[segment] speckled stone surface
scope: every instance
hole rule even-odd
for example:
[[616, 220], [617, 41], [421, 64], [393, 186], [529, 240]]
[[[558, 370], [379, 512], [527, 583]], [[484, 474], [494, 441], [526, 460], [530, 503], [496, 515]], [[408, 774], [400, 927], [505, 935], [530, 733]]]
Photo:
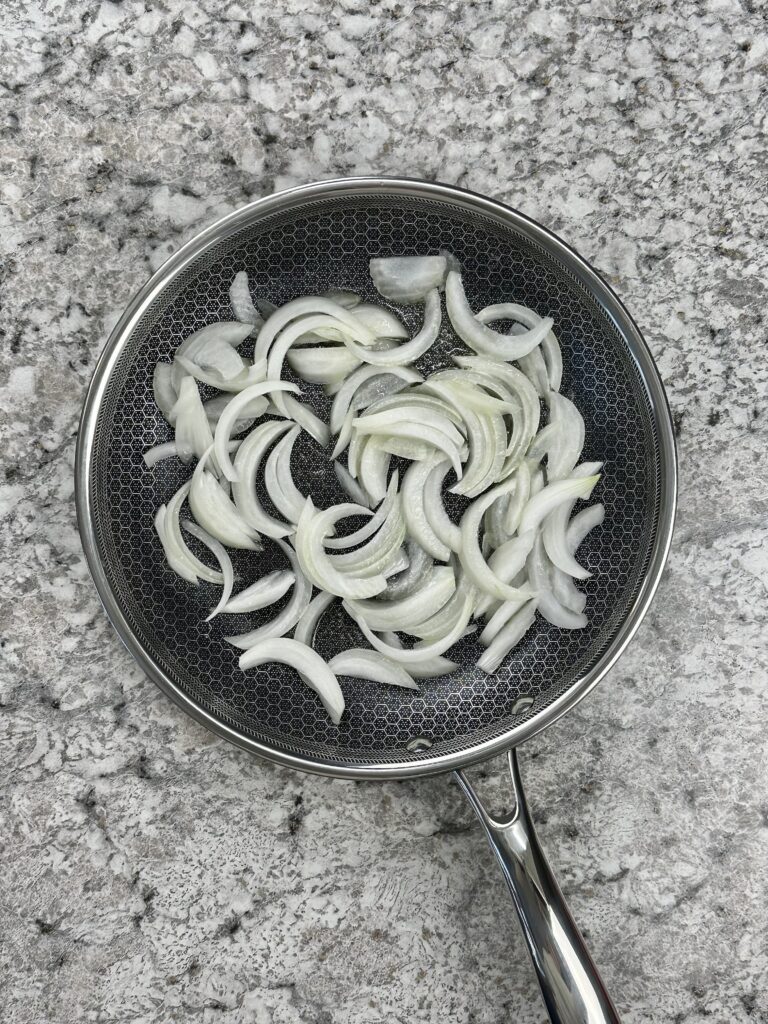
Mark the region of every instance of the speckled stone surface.
[[174, 248], [224, 212], [288, 184], [353, 173], [400, 173], [454, 182], [508, 201], [562, 234], [609, 277], [643, 328], [669, 389], [682, 459], [680, 512], [673, 554], [655, 605], [628, 653], [591, 700], [523, 750], [523, 768], [543, 841], [625, 1022], [768, 1022], [768, 894], [766, 368], [768, 29], [760, 2], [414, 3], [300, 0], [240, 5], [204, 0], [106, 3], [5, 0], [0, 11], [0, 357], [1, 519], [0, 678], [0, 990], [5, 1022], [159, 1022], [539, 1024], [545, 1013], [495, 866], [454, 785], [445, 780], [367, 786], [305, 777], [252, 761], [187, 721], [133, 665], [103, 616], [83, 560], [74, 519], [72, 469], [79, 408], [96, 356], [130, 295]]

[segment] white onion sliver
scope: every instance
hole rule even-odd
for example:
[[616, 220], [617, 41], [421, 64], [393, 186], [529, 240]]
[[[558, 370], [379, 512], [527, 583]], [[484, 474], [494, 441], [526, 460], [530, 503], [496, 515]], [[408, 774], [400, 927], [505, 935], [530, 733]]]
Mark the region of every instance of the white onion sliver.
[[363, 506], [370, 506], [371, 502], [370, 496], [366, 494], [357, 481], [353, 479], [346, 466], [334, 459], [333, 465], [334, 471], [339, 483], [349, 498], [354, 502]]
[[204, 621], [209, 621], [221, 612], [229, 599], [234, 585], [234, 571], [230, 557], [223, 545], [206, 531], [195, 523], [184, 519], [181, 524], [184, 529], [203, 543], [211, 552], [218, 561], [224, 581], [219, 601]]
[[290, 522], [297, 523], [306, 499], [294, 484], [290, 463], [293, 446], [300, 432], [300, 427], [294, 426], [275, 446], [266, 461], [264, 476], [265, 487], [273, 504]]
[[143, 459], [147, 468], [151, 468], [161, 461], [177, 455], [177, 447], [175, 441], [160, 443], [159, 444], [145, 451], [143, 455]]
[[172, 365], [158, 362], [155, 367], [153, 378], [153, 391], [155, 402], [163, 415], [170, 425], [174, 425], [173, 408], [179, 396], [172, 382]]
[[426, 580], [423, 586], [404, 598], [390, 600], [348, 601], [349, 606], [354, 610], [355, 615], [364, 618], [368, 625], [376, 631], [387, 630], [402, 630], [410, 632], [409, 626], [417, 625], [429, 618], [442, 608], [454, 593], [456, 586], [453, 569], [447, 566], [442, 566], [434, 571]]
[[253, 303], [250, 293], [247, 272], [239, 271], [235, 276], [230, 286], [229, 293], [230, 302], [235, 320], [256, 326], [261, 326], [263, 320]]
[[541, 536], [539, 533], [527, 561], [527, 570], [531, 586], [536, 592], [538, 610], [547, 621], [558, 628], [571, 629], [580, 629], [586, 626], [587, 620], [585, 615], [564, 607], [555, 597], [552, 591], [551, 574], [551, 564], [545, 552]]
[[181, 381], [178, 399], [172, 411], [175, 422], [175, 439], [178, 457], [186, 464], [194, 457], [201, 458], [213, 442], [210, 425], [201, 399], [196, 381], [191, 376], [185, 376]]
[[154, 522], [155, 529], [163, 549], [169, 567], [182, 578], [191, 583], [198, 585], [198, 577], [191, 563], [179, 554], [174, 545], [170, 544], [166, 528], [167, 514], [167, 509], [166, 505], [161, 505], [155, 513]]
[[168, 502], [164, 525], [165, 536], [172, 556], [180, 564], [184, 563], [196, 576], [210, 583], [223, 585], [224, 579], [221, 572], [206, 565], [189, 549], [182, 535], [180, 523], [180, 513], [181, 507], [190, 490], [190, 482], [182, 485]]
[[255, 550], [260, 548], [258, 532], [248, 524], [217, 479], [204, 467], [212, 449], [209, 449], [198, 463], [193, 474], [189, 494], [189, 502], [191, 510], [198, 524], [223, 543], [231, 547]]
[[310, 602], [296, 625], [293, 638], [312, 647], [317, 627], [322, 616], [332, 603], [337, 600], [336, 596], [326, 591], [320, 591]]
[[238, 478], [238, 474], [228, 454], [227, 445], [234, 425], [241, 411], [247, 407], [249, 402], [255, 397], [284, 391], [299, 392], [298, 386], [289, 382], [277, 381], [272, 380], [260, 382], [252, 385], [235, 396], [221, 415], [216, 427], [214, 438], [214, 450], [217, 461], [225, 477], [231, 482], [235, 482]]
[[545, 336], [553, 327], [553, 320], [549, 317], [542, 318], [536, 326], [521, 334], [503, 335], [487, 327], [473, 314], [466, 297], [461, 274], [455, 271], [450, 271], [447, 276], [445, 290], [447, 311], [454, 329], [461, 339], [472, 349], [500, 360], [509, 361], [520, 359], [539, 346]]
[[376, 289], [385, 298], [395, 302], [409, 304], [421, 302], [433, 289], [442, 287], [447, 270], [447, 260], [442, 256], [407, 256], [403, 257], [375, 258], [370, 260], [369, 267], [370, 276]]
[[275, 603], [283, 597], [295, 582], [295, 573], [291, 570], [276, 570], [258, 579], [252, 584], [229, 599], [225, 606], [221, 609], [223, 613], [234, 614], [246, 614], [260, 609]]
[[[357, 546], [367, 540], [381, 527], [388, 516], [393, 504], [397, 497], [397, 492], [399, 475], [396, 470], [390, 481], [386, 495], [375, 512], [362, 527], [350, 534], [337, 538], [331, 538], [324, 541], [324, 546], [329, 549], [345, 549]], [[352, 482], [357, 486], [357, 482]]]
[[[449, 675], [457, 671], [459, 667], [458, 664], [442, 656], [434, 656], [420, 661], [411, 661], [408, 665], [408, 672], [414, 679], [439, 677]], [[382, 640], [394, 648], [401, 648], [402, 644], [396, 633], [384, 631], [381, 635]]]
[[302, 570], [316, 586], [344, 598], [357, 599], [375, 596], [386, 588], [386, 579], [381, 573], [368, 578], [362, 578], [341, 572], [334, 567], [323, 547], [323, 541], [337, 521], [343, 517], [362, 513], [360, 507], [350, 504], [334, 506], [326, 511], [316, 511], [312, 499], [308, 497], [298, 522], [294, 539], [295, 548]]
[[497, 576], [483, 558], [478, 541], [478, 530], [484, 513], [499, 496], [507, 492], [514, 486], [514, 482], [507, 481], [497, 486], [474, 501], [463, 515], [461, 522], [461, 550], [459, 555], [463, 569], [478, 589], [500, 600], [514, 600], [523, 595], [520, 590], [512, 587]]
[[353, 355], [360, 360], [383, 367], [391, 367], [413, 363], [427, 352], [438, 338], [441, 325], [441, 312], [439, 291], [435, 288], [426, 295], [423, 325], [420, 330], [410, 341], [389, 350], [376, 350], [371, 347], [367, 349], [350, 339], [345, 340], [345, 344]]
[[295, 669], [306, 683], [316, 692], [334, 724], [338, 725], [344, 710], [344, 698], [336, 677], [323, 659], [307, 645], [293, 639], [282, 637], [260, 640], [249, 648], [239, 659], [240, 669], [246, 670], [266, 663], [275, 662], [285, 664]]
[[328, 666], [336, 675], [365, 679], [390, 685], [413, 689], [418, 689], [418, 685], [410, 674], [399, 664], [383, 656], [378, 652], [361, 648], [351, 648], [337, 654], [329, 661]]
[[409, 649], [395, 647], [387, 643], [374, 633], [367, 625], [362, 617], [357, 617], [348, 609], [366, 638], [375, 648], [395, 661], [409, 665], [434, 656], [442, 654], [461, 638], [468, 623], [472, 612], [472, 598], [467, 596], [453, 627], [446, 635], [430, 644]]
[[585, 477], [571, 477], [567, 479], [556, 481], [544, 487], [538, 493], [531, 497], [524, 510], [518, 528], [521, 534], [532, 530], [536, 530], [543, 519], [562, 503], [575, 500], [579, 498], [585, 499], [589, 497], [594, 487], [599, 480], [599, 473]]
[[285, 607], [270, 621], [259, 627], [244, 634], [226, 637], [227, 642], [245, 651], [263, 639], [282, 637], [297, 624], [310, 602], [312, 590], [312, 585], [301, 570], [299, 561], [293, 549], [280, 538], [275, 541], [290, 561], [295, 578], [292, 595]]
[[235, 504], [245, 521], [260, 533], [275, 539], [286, 536], [293, 531], [293, 525], [276, 520], [263, 509], [256, 492], [256, 478], [260, 464], [269, 446], [290, 428], [290, 422], [267, 421], [254, 429], [243, 442], [237, 453], [234, 464], [237, 474], [237, 478], [232, 487], [232, 493]]
[[536, 609], [536, 600], [528, 602], [516, 611], [510, 619], [498, 633], [477, 662], [477, 667], [489, 674], [496, 671], [504, 659], [519, 642], [534, 622]]

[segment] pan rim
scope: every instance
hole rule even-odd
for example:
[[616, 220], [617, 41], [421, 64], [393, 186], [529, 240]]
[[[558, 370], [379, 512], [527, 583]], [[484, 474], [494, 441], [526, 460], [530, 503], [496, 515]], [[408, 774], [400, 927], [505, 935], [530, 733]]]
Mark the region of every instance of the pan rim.
[[[75, 457], [75, 493], [77, 520], [84, 552], [103, 607], [120, 640], [150, 679], [193, 719], [217, 735], [262, 758], [297, 770], [338, 778], [361, 779], [399, 779], [443, 773], [479, 763], [520, 744], [551, 725], [588, 695], [612, 668], [635, 635], [656, 592], [671, 546], [677, 500], [677, 457], [671, 413], [661, 377], [642, 333], [615, 291], [579, 253], [543, 225], [505, 204], [454, 185], [399, 177], [365, 176], [327, 180], [298, 186], [256, 200], [215, 221], [174, 252], [133, 297], [115, 326], [97, 361], [82, 410]], [[124, 346], [141, 317], [168, 284], [211, 245], [257, 218], [287, 209], [295, 203], [342, 194], [359, 195], [382, 193], [404, 195], [451, 202], [513, 226], [545, 247], [563, 263], [602, 308], [626, 342], [644, 382], [658, 434], [661, 470], [659, 514], [653, 548], [644, 579], [621, 625], [598, 661], [560, 696], [529, 719], [495, 737], [454, 752], [402, 762], [353, 764], [300, 756], [258, 740], [206, 711], [165, 674], [134, 634], [119, 605], [99, 556], [92, 510], [93, 493], [91, 463], [98, 415], [111, 375]]]

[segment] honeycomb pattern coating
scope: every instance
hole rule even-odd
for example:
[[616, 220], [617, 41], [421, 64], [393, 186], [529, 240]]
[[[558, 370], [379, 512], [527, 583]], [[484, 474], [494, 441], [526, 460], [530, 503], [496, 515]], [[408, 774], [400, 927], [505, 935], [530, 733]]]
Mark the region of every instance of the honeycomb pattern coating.
[[[93, 461], [96, 536], [116, 598], [140, 641], [159, 666], [205, 711], [265, 744], [308, 758], [358, 765], [426, 759], [490, 739], [544, 708], [584, 674], [612, 639], [643, 579], [655, 536], [660, 471], [654, 426], [642, 380], [615, 326], [583, 287], [548, 253], [515, 231], [443, 202], [389, 198], [350, 197], [309, 203], [297, 211], [260, 219], [209, 249], [175, 280], [144, 315], [118, 360], [100, 411]], [[489, 677], [474, 667], [481, 648], [469, 637], [451, 652], [461, 669], [451, 677], [423, 681], [418, 693], [359, 680], [342, 681], [348, 709], [339, 728], [332, 725], [316, 698], [289, 669], [270, 664], [244, 674], [237, 667], [237, 653], [223, 638], [269, 620], [276, 608], [246, 616], [220, 616], [209, 624], [202, 620], [216, 600], [218, 588], [204, 583], [191, 587], [166, 568], [152, 525], [153, 513], [192, 473], [173, 459], [146, 470], [141, 452], [173, 436], [152, 400], [152, 371], [157, 360], [167, 360], [186, 335], [210, 321], [231, 318], [227, 290], [236, 271], [247, 269], [253, 294], [277, 303], [333, 287], [348, 287], [378, 302], [366, 269], [371, 256], [434, 252], [448, 247], [462, 262], [467, 293], [473, 308], [513, 300], [553, 317], [564, 356], [563, 392], [575, 401], [587, 425], [583, 458], [603, 460], [606, 470], [593, 498], [606, 504], [606, 521], [580, 548], [579, 559], [594, 575], [585, 583], [589, 626], [581, 631], [558, 630], [540, 619], [496, 674]], [[303, 434], [292, 459], [295, 482], [322, 507], [342, 499], [327, 454]], [[324, 657], [363, 641], [356, 627], [337, 607], [322, 622], [316, 644]], [[244, 582], [286, 563], [281, 551], [267, 541], [263, 553], [234, 552], [235, 571]], [[450, 352], [463, 349], [444, 319], [440, 340], [417, 366], [425, 375], [449, 363]], [[304, 396], [326, 420], [330, 404], [320, 388], [304, 385]], [[416, 736], [429, 736], [434, 746], [427, 752], [408, 752], [405, 745]], [[396, 309], [411, 330], [419, 327], [418, 309]], [[511, 709], [521, 695], [535, 698], [530, 709], [515, 717]]]

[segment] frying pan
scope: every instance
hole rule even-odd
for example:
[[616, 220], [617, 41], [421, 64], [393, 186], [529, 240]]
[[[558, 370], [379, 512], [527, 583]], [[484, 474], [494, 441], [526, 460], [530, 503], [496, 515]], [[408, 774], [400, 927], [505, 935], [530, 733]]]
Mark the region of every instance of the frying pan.
[[[498, 202], [454, 187], [405, 179], [355, 178], [301, 186], [258, 201], [220, 220], [176, 252], [131, 301], [100, 357], [85, 401], [76, 460], [77, 510], [83, 545], [102, 602], [120, 638], [147, 674], [196, 721], [247, 750], [282, 765], [344, 779], [395, 779], [453, 771], [476, 812], [510, 889], [550, 1018], [556, 1024], [602, 1024], [619, 1020], [539, 845], [523, 793], [514, 748], [555, 721], [587, 694], [614, 664], [635, 632], [655, 592], [670, 544], [676, 497], [676, 460], [670, 415], [657, 369], [635, 323], [612, 290], [580, 256], [545, 228]], [[497, 673], [489, 677], [475, 667], [479, 649], [473, 637], [464, 638], [450, 653], [461, 668], [452, 676], [423, 682], [418, 692], [353, 679], [345, 684], [347, 711], [339, 728], [331, 724], [315, 697], [288, 669], [270, 664], [246, 676], [238, 669], [236, 653], [222, 638], [258, 624], [260, 618], [223, 616], [204, 624], [214, 594], [207, 583], [191, 588], [166, 569], [152, 528], [153, 512], [189, 477], [189, 469], [170, 459], [147, 471], [142, 451], [171, 437], [151, 395], [153, 366], [168, 359], [187, 334], [211, 321], [231, 319], [227, 289], [237, 271], [247, 269], [253, 293], [279, 304], [296, 296], [344, 286], [377, 300], [367, 271], [370, 257], [435, 252], [439, 247], [452, 251], [461, 262], [472, 308], [514, 300], [554, 318], [564, 357], [563, 392], [573, 398], [586, 420], [584, 459], [606, 463], [597, 496], [606, 507], [605, 523], [586, 540], [579, 557], [593, 574], [586, 584], [588, 627], [566, 632], [539, 620]], [[463, 769], [507, 750], [515, 811], [503, 819], [488, 814]], [[293, 464], [298, 486], [321, 506], [343, 500], [326, 454], [304, 435]], [[340, 613], [325, 619], [315, 644], [324, 656], [360, 643], [354, 624]], [[235, 552], [235, 569], [246, 580], [284, 564], [280, 550], [269, 545], [262, 554]], [[439, 341], [417, 366], [425, 374], [447, 364], [457, 341], [446, 324]], [[310, 387], [304, 394], [325, 417], [329, 406], [321, 391]], [[397, 310], [412, 331], [418, 326], [418, 309]]]

